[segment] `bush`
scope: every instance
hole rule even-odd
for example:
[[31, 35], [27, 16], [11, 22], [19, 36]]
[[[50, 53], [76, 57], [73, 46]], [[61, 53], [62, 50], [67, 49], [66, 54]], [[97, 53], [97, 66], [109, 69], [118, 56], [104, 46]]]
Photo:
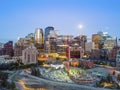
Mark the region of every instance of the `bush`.
[[0, 82], [0, 87], [4, 87], [10, 90], [15, 90], [15, 86], [16, 87], [14, 82], [11, 83], [7, 82], [8, 77], [8, 73], [0, 72], [0, 78], [1, 84]]
[[47, 63], [44, 61], [38, 61], [38, 65], [43, 65]]
[[15, 90], [16, 87], [14, 82], [10, 83], [7, 83], [7, 89], [14, 90]]

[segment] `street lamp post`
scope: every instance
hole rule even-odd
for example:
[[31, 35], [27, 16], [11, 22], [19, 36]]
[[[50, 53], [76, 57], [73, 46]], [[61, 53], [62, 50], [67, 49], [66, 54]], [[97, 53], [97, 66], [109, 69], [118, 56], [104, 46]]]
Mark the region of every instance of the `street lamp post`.
[[80, 61], [82, 58], [82, 47], [80, 45], [79, 49], [80, 47]]

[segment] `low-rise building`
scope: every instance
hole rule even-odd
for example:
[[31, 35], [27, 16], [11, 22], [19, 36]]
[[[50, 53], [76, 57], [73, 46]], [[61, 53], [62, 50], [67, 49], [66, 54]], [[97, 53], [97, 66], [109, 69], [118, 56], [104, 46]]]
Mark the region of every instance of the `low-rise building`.
[[81, 66], [83, 69], [83, 67], [92, 68], [94, 67], [94, 62], [93, 61], [85, 60], [78, 60], [80, 61], [76, 60], [72, 60], [74, 61], [70, 61], [70, 65], [76, 67]]
[[29, 47], [23, 50], [22, 53], [22, 63], [24, 64], [28, 64], [37, 63], [38, 53], [37, 49], [35, 49], [37, 48], [33, 46], [29, 46]]

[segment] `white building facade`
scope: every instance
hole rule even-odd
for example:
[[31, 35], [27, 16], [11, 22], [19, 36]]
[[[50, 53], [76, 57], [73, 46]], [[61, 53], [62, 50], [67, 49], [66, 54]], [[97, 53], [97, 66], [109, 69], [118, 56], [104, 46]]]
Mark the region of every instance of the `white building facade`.
[[31, 46], [29, 46], [29, 47], [23, 50], [22, 53], [22, 63], [24, 64], [28, 64], [37, 63], [38, 52], [36, 48], [37, 47]]

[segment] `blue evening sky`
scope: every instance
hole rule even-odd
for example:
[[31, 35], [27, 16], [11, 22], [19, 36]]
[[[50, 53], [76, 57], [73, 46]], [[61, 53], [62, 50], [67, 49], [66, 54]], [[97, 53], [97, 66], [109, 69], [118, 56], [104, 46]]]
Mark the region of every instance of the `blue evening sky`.
[[[76, 35], [84, 33], [85, 34], [90, 38], [93, 33], [97, 33], [99, 31], [103, 31], [107, 32], [112, 36], [117, 36], [119, 39], [120, 35], [120, 0], [0, 0], [0, 42], [7, 42], [5, 41], [11, 40], [16, 41], [18, 36], [21, 37], [23, 37], [30, 33], [32, 33], [36, 30], [34, 29], [39, 27], [44, 29], [45, 27], [50, 26], [54, 26], [56, 30], [59, 30], [59, 33], [67, 35], [67, 34], [76, 36]], [[78, 28], [79, 23], [80, 24], [84, 25], [82, 29]]]

